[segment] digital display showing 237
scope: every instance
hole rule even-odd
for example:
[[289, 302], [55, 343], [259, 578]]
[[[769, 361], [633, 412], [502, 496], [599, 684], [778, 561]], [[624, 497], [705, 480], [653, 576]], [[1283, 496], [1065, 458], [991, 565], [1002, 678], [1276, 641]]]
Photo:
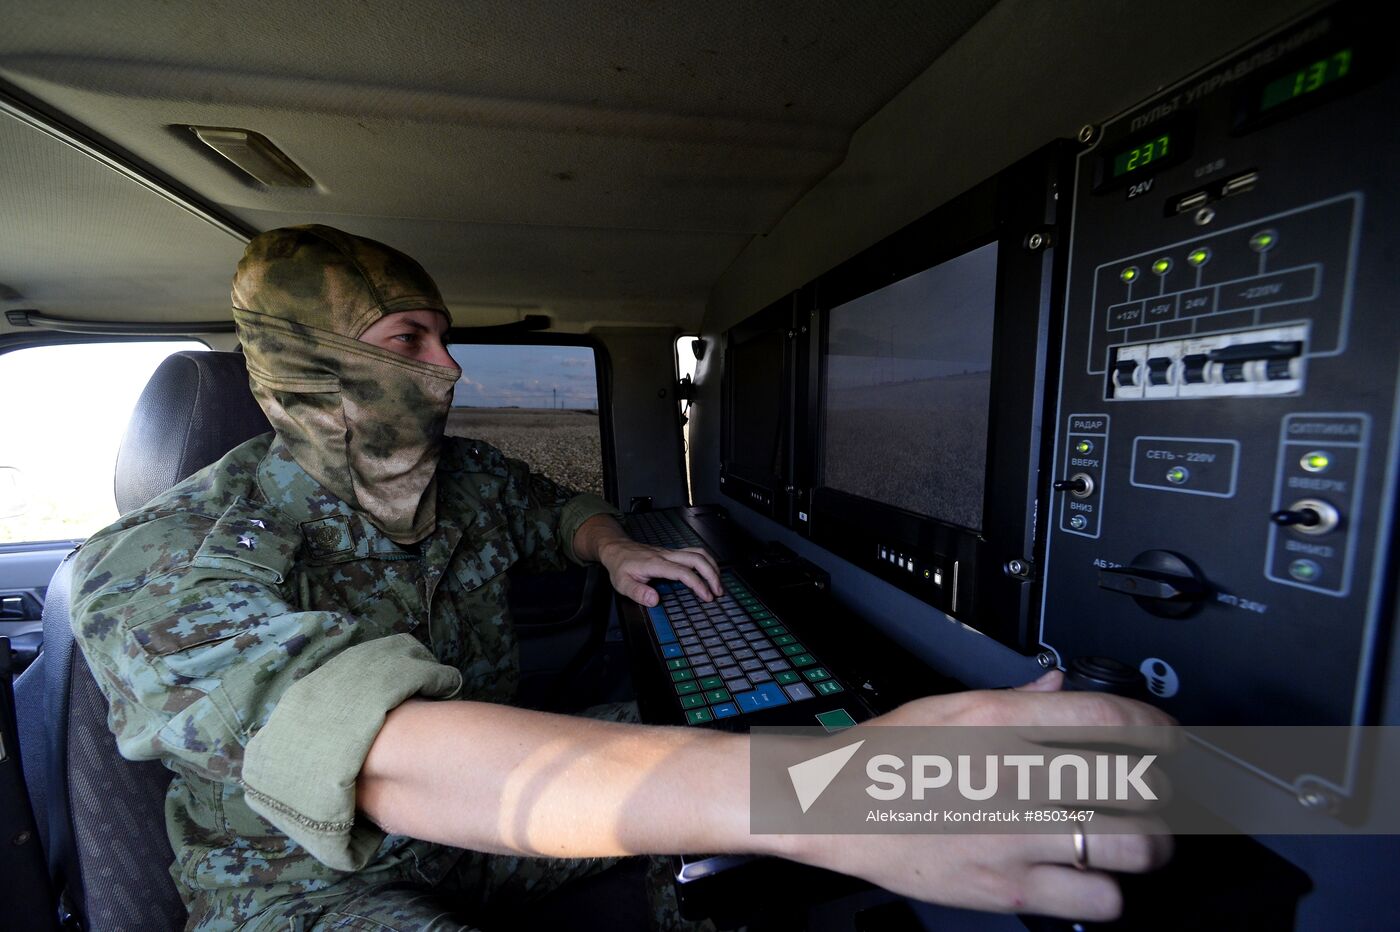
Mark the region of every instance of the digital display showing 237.
[[1112, 158], [1112, 177], [1117, 178], [1144, 168], [1166, 157], [1170, 150], [1172, 140], [1170, 133], [1164, 133], [1117, 154]]

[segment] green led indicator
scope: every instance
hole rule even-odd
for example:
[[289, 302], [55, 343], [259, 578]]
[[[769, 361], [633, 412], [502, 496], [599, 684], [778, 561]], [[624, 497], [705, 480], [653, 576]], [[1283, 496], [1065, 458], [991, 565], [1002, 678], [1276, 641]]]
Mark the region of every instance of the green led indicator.
[[1205, 247], [1200, 247], [1190, 252], [1187, 257], [1188, 263], [1195, 267], [1199, 267], [1208, 262], [1211, 256], [1211, 251]]
[[1277, 235], [1274, 230], [1264, 230], [1256, 233], [1251, 237], [1249, 242], [1250, 246], [1255, 252], [1262, 253], [1267, 251], [1273, 247], [1276, 243]]
[[1094, 446], [1092, 441], [1085, 439], [1078, 441], [1075, 445], [1075, 451], [1082, 455], [1092, 453]]
[[1172, 261], [1168, 258], [1160, 258], [1152, 263], [1152, 271], [1159, 276], [1164, 275], [1169, 271], [1172, 266]]
[[1172, 467], [1166, 474], [1167, 481], [1176, 485], [1180, 485], [1186, 482], [1189, 477], [1189, 471], [1182, 467]]
[[1319, 473], [1325, 471], [1330, 464], [1330, 457], [1327, 453], [1319, 451], [1314, 451], [1304, 455], [1301, 460], [1301, 465], [1304, 470], [1313, 473]]
[[1307, 582], [1314, 580], [1320, 574], [1320, 567], [1314, 561], [1306, 559], [1299, 559], [1292, 562], [1289, 566], [1289, 574], [1297, 580]]
[[1139, 275], [1139, 269], [1135, 266], [1130, 266], [1120, 271], [1120, 279], [1125, 283], [1132, 283]]

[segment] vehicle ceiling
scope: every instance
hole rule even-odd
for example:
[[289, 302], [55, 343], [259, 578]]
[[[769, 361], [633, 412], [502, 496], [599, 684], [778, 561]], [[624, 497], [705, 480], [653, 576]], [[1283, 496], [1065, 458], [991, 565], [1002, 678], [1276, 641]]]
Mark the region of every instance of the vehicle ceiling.
[[[120, 2], [6, 4], [0, 36], [0, 89], [29, 109], [46, 112], [175, 184], [244, 232], [309, 221], [328, 223], [383, 240], [419, 258], [438, 279], [461, 324], [490, 324], [544, 311], [559, 329], [578, 331], [600, 324], [698, 325], [711, 286], [753, 236], [763, 236], [805, 192], [841, 162], [853, 132], [960, 37], [993, 5], [991, 0], [781, 0], [686, 3], [636, 2], [333, 2], [124, 0]], [[228, 284], [242, 240], [8, 112], [0, 115], [0, 309], [32, 308], [54, 316], [116, 320], [227, 320]], [[316, 180], [311, 189], [271, 188], [253, 182], [195, 139], [189, 125], [238, 127], [262, 132]]]

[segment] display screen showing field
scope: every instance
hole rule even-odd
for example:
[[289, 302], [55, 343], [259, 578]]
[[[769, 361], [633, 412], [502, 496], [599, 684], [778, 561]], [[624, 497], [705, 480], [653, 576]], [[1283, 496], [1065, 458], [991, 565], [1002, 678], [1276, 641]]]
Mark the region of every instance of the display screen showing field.
[[1165, 133], [1119, 153], [1113, 157], [1113, 177], [1117, 178], [1144, 168], [1163, 159], [1168, 155], [1172, 145], [1171, 134]]
[[1265, 85], [1259, 103], [1259, 112], [1264, 112], [1293, 100], [1313, 93], [1347, 76], [1352, 70], [1353, 51], [1347, 47], [1327, 57], [1318, 59]]
[[986, 461], [997, 256], [994, 242], [832, 309], [830, 313], [824, 406], [824, 484], [828, 487], [973, 530], [980, 530]]

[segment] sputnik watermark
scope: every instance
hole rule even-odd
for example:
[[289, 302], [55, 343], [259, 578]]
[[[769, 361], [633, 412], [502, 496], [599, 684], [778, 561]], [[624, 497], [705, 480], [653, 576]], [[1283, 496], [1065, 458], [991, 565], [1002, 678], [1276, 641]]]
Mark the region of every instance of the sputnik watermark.
[[1092, 821], [1097, 810], [1038, 809], [977, 811], [971, 812], [953, 809], [913, 811], [870, 809], [865, 818], [866, 822], [885, 823], [926, 822], [965, 823], [1038, 823], [1071, 822], [1088, 823]]
[[[996, 797], [1001, 787], [999, 775], [1005, 768], [1016, 771], [1016, 800], [1027, 801], [1033, 798], [1032, 783], [1038, 769], [1043, 768], [1048, 776], [1046, 798], [1053, 802], [1075, 803], [1140, 800], [1156, 801], [1158, 797], [1143, 778], [1158, 756], [1150, 754], [1134, 759], [1127, 755], [1064, 753], [1047, 760], [1046, 756], [1026, 754], [984, 755], [980, 761], [974, 761], [972, 755], [958, 755], [954, 761], [942, 755], [913, 755], [910, 760], [911, 779], [907, 781], [901, 772], [906, 762], [894, 754], [881, 754], [871, 757], [866, 764], [866, 774], [874, 782], [865, 789], [872, 798], [885, 801], [902, 798], [908, 793], [913, 800], [923, 800], [927, 792], [952, 786], [956, 772], [956, 790], [964, 800], [982, 801]], [[1074, 793], [1067, 792], [1066, 771], [1072, 771]], [[981, 786], [974, 786], [979, 769], [981, 774]], [[1091, 793], [1091, 771], [1094, 775]]]
[[[1090, 802], [1157, 801], [1157, 795], [1143, 778], [1158, 757], [1154, 754], [1133, 758], [1125, 754], [1061, 753], [1049, 758], [1042, 754], [986, 754], [975, 760], [972, 755], [913, 754], [907, 760], [899, 755], [883, 753], [870, 756], [865, 762], [866, 794], [877, 802], [907, 798], [922, 802], [933, 792], [953, 788], [963, 800], [980, 802], [996, 798], [1001, 790], [1000, 775], [1004, 769], [1014, 771], [1016, 801], [1025, 802], [1034, 798], [1078, 806]], [[864, 739], [787, 767], [794, 793], [803, 812], [808, 812], [864, 744]], [[1029, 810], [962, 812], [954, 810], [910, 812], [871, 809], [866, 821], [1030, 821], [1032, 812], [1062, 813], [1058, 820], [1085, 820], [1078, 815], [1068, 816], [1065, 810]], [[1046, 780], [1045, 792], [1037, 795], [1032, 784], [1042, 769]]]
[[[751, 734], [750, 829], [756, 833], [1066, 832], [1079, 828], [1104, 833], [1154, 832], [1280, 834], [1400, 834], [1400, 728], [1267, 727], [1219, 726], [1185, 729], [1178, 726], [1084, 727], [881, 726], [861, 725], [834, 735], [819, 729], [754, 729]], [[1368, 782], [1349, 777], [1362, 763], [1373, 769]]]

